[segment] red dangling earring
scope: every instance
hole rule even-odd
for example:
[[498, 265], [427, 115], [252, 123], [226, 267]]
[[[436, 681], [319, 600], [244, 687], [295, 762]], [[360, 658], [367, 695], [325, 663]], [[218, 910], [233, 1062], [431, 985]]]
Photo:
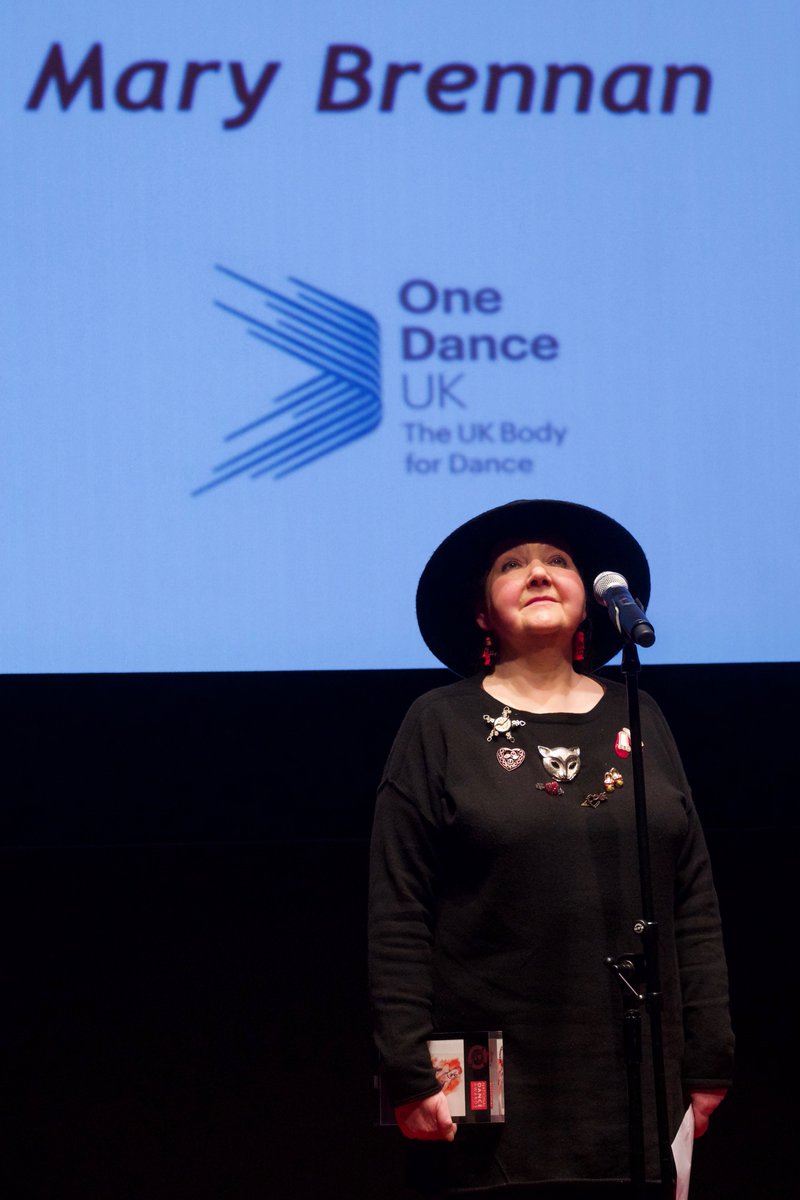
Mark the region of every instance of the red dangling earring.
[[586, 641], [584, 631], [579, 629], [574, 635], [572, 653], [573, 662], [583, 662], [585, 659], [585, 653]]
[[493, 665], [494, 660], [496, 656], [496, 649], [492, 641], [491, 635], [487, 634], [484, 644], [484, 648], [482, 654], [482, 659], [484, 667], [489, 668]]

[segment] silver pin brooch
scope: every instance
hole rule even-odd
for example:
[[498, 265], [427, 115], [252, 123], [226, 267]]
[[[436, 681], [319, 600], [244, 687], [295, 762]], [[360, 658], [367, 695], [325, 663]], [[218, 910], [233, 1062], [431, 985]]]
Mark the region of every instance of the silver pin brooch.
[[538, 750], [542, 758], [543, 764], [549, 775], [559, 783], [570, 782], [575, 778], [580, 770], [580, 747], [550, 747], [539, 745]]
[[493, 727], [492, 728], [486, 740], [490, 742], [495, 738], [503, 734], [508, 741], [513, 743], [515, 740], [511, 732], [512, 728], [524, 726], [525, 720], [510, 718], [511, 708], [504, 705], [501, 716], [494, 718], [487, 714], [483, 714], [483, 720]]

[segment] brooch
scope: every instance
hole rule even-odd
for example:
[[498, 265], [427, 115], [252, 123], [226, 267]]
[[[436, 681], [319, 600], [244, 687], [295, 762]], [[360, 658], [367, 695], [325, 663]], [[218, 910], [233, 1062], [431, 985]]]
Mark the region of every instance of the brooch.
[[581, 803], [581, 807], [589, 807], [596, 808], [607, 799], [609, 795], [623, 786], [624, 782], [622, 775], [614, 768], [612, 768], [604, 774], [604, 791], [587, 795]]
[[565, 794], [564, 789], [560, 786], [562, 782], [571, 783], [580, 770], [580, 747], [549, 747], [541, 745], [537, 747], [545, 769], [552, 778], [546, 783], [538, 782], [535, 788], [554, 796], [561, 796]]
[[535, 786], [537, 790], [543, 791], [550, 795], [559, 796], [563, 796], [565, 793], [563, 788], [554, 780], [551, 780], [545, 783], [537, 782]]
[[567, 748], [562, 746], [550, 747], [539, 745], [538, 750], [542, 758], [543, 764], [549, 775], [558, 782], [572, 782], [580, 770], [580, 747]]
[[512, 771], [519, 767], [525, 759], [526, 755], [524, 750], [518, 747], [502, 746], [497, 749], [496, 756], [499, 763], [506, 771]]
[[502, 733], [508, 741], [513, 743], [515, 740], [511, 732], [512, 727], [520, 727], [525, 725], [525, 721], [520, 719], [514, 719], [510, 718], [511, 708], [504, 705], [501, 716], [494, 718], [487, 714], [483, 714], [483, 719], [492, 727], [486, 740], [490, 742], [494, 738], [499, 737]]

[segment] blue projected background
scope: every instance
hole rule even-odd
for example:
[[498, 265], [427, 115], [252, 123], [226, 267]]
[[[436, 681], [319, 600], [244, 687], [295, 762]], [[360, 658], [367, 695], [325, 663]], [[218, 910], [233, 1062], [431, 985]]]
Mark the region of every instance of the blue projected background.
[[443, 535], [479, 510], [522, 496], [553, 496], [596, 505], [625, 523], [647, 548], [654, 578], [650, 613], [659, 635], [649, 663], [800, 659], [800, 622], [776, 618], [800, 593], [797, 546], [799, 158], [796, 71], [800, 10], [794, 1], [678, 0], [668, 5], [570, 0], [464, 5], [461, 0], [237, 2], [31, 3], [0, 15], [3, 273], [2, 337], [2, 672], [63, 672], [416, 667], [434, 665], [415, 628], [413, 597], [420, 568]]

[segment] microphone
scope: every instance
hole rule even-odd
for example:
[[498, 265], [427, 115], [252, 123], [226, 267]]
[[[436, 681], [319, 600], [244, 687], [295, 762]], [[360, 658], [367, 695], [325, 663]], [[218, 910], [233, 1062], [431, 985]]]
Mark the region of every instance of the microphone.
[[597, 575], [594, 581], [593, 590], [595, 600], [608, 609], [610, 618], [620, 634], [639, 645], [649, 648], [655, 641], [655, 632], [637, 601], [633, 597], [628, 589], [627, 580], [619, 573], [608, 571]]

